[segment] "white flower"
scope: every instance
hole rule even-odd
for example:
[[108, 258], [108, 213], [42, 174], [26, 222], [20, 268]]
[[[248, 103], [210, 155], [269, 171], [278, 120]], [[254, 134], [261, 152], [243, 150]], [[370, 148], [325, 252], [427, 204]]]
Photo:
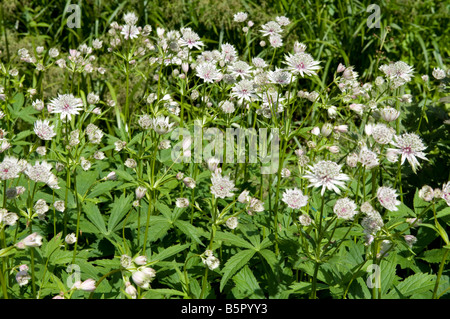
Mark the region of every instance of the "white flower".
[[382, 145], [391, 143], [392, 140], [395, 134], [395, 132], [392, 128], [387, 126], [387, 125], [380, 123], [378, 123], [372, 127], [372, 136], [377, 143]]
[[336, 214], [338, 218], [341, 218], [347, 220], [352, 219], [357, 213], [356, 209], [357, 207], [354, 201], [346, 197], [337, 200], [333, 208], [334, 213]]
[[195, 69], [196, 71], [196, 75], [208, 83], [212, 83], [221, 79], [222, 79], [222, 74], [217, 68], [215, 64], [211, 62], [203, 62], [199, 64], [198, 64]]
[[251, 102], [252, 100], [257, 98], [256, 92], [254, 88], [254, 84], [253, 82], [249, 80], [243, 79], [234, 85], [232, 88], [231, 96], [237, 98], [239, 104], [242, 104], [243, 101], [246, 101]]
[[26, 270], [22, 270], [17, 273], [15, 278], [20, 287], [28, 284], [31, 279], [31, 277]]
[[216, 196], [217, 197], [222, 198], [231, 197], [235, 195], [231, 191], [236, 190], [234, 182], [230, 180], [231, 179], [227, 176], [228, 177], [222, 177], [220, 171], [215, 171], [217, 172], [212, 173], [211, 179], [212, 185], [210, 189], [212, 194]]
[[231, 217], [226, 220], [226, 226], [231, 229], [235, 229], [238, 225], [238, 218], [236, 217]]
[[424, 156], [427, 155], [423, 152], [426, 148], [421, 139], [417, 134], [413, 133], [405, 133], [399, 136], [394, 136], [394, 140], [390, 143], [398, 148], [389, 150], [394, 150], [397, 154], [401, 154], [401, 163], [402, 165], [407, 159], [413, 170], [416, 174], [417, 167], [421, 167], [416, 157], [418, 157], [424, 160], [429, 160]]
[[244, 61], [237, 61], [228, 67], [228, 70], [232, 76], [236, 78], [240, 77], [243, 78], [247, 78], [251, 76], [250, 73], [252, 69], [250, 65], [249, 65]]
[[137, 38], [140, 33], [139, 28], [134, 25], [129, 25], [127, 24], [122, 27], [122, 29], [121, 34], [125, 36], [123, 37], [126, 39], [132, 39]]
[[303, 214], [299, 216], [299, 221], [302, 226], [307, 226], [311, 225], [312, 221], [310, 217], [306, 214]]
[[5, 156], [3, 160], [0, 164], [0, 179], [2, 180], [6, 180], [18, 178], [21, 171], [21, 168], [19, 164], [19, 160], [17, 158], [9, 156]]
[[176, 207], [180, 208], [184, 208], [189, 206], [189, 202], [188, 198], [177, 198], [176, 201]]
[[287, 204], [289, 208], [295, 209], [299, 209], [302, 207], [306, 206], [308, 202], [308, 196], [303, 194], [301, 190], [297, 188], [293, 188], [295, 189], [289, 189], [285, 190], [282, 197], [282, 201]]
[[332, 190], [338, 194], [340, 194], [340, 189], [336, 186], [345, 187], [345, 183], [342, 182], [350, 179], [348, 175], [341, 173], [341, 166], [331, 161], [322, 160], [317, 163], [313, 166], [308, 166], [310, 170], [305, 173], [308, 173], [303, 176], [309, 180], [311, 184], [307, 187], [322, 187], [321, 194], [323, 196], [325, 189]]
[[413, 70], [413, 68], [404, 62], [400, 61], [394, 63], [386, 65], [382, 65], [379, 69], [383, 72], [385, 73], [386, 77], [392, 80], [398, 80], [400, 81], [396, 83], [401, 85], [407, 82], [411, 81]]
[[423, 200], [428, 202], [434, 199], [434, 192], [433, 188], [427, 185], [425, 185], [419, 190], [418, 194], [419, 198], [423, 199]]
[[367, 148], [368, 147], [363, 147], [360, 151], [358, 158], [358, 160], [362, 165], [364, 167], [368, 169], [370, 169], [379, 165], [379, 161], [377, 157], [376, 153], [375, 153]]
[[51, 100], [48, 106], [50, 113], [60, 113], [60, 118], [63, 120], [68, 119], [70, 120], [72, 115], [77, 115], [83, 106], [83, 102], [81, 98], [76, 98], [71, 94], [65, 94], [63, 95], [59, 94], [58, 97]]
[[233, 103], [233, 102], [226, 100], [225, 101], [221, 101], [219, 104], [219, 106], [222, 110], [224, 113], [229, 114], [233, 113], [235, 111], [235, 107]]
[[165, 134], [172, 130], [172, 129], [175, 124], [176, 123], [169, 123], [169, 117], [159, 116], [155, 118], [154, 117], [152, 126], [155, 131], [160, 135]]
[[316, 70], [320, 69], [319, 65], [320, 61], [315, 61], [311, 55], [304, 52], [300, 52], [293, 55], [293, 54], [289, 53], [285, 58], [285, 62], [288, 66], [288, 70], [292, 72], [292, 73], [296, 75], [298, 74], [303, 77], [306, 75], [311, 76], [316, 74]]
[[247, 212], [249, 215], [253, 215], [254, 212], [263, 212], [264, 210], [264, 203], [260, 200], [257, 198], [250, 197], [248, 201]]
[[75, 233], [73, 233], [66, 235], [65, 240], [65, 242], [68, 244], [74, 244], [76, 242], [77, 238], [75, 235]]
[[[450, 182], [448, 182], [443, 185], [442, 190], [440, 197], [441, 198], [445, 200], [448, 206], [450, 206]], [[435, 198], [438, 198], [436, 193], [439, 193], [435, 191]]]
[[367, 216], [363, 218], [361, 222], [361, 226], [363, 227], [365, 233], [369, 235], [375, 235], [384, 225], [383, 219], [382, 218], [380, 214], [376, 211], [372, 209], [372, 210], [366, 213]]
[[394, 121], [399, 117], [400, 113], [400, 112], [395, 109], [391, 107], [386, 107], [382, 109], [379, 112], [381, 116], [385, 121], [390, 122]]
[[18, 243], [16, 244], [19, 249], [23, 249], [26, 247], [38, 247], [42, 245], [42, 243], [43, 237], [39, 234], [35, 232], [23, 239]]
[[131, 25], [135, 25], [137, 23], [138, 19], [138, 18], [134, 12], [126, 12], [128, 13], [124, 14], [123, 19], [124, 20], [126, 24]]
[[96, 288], [96, 281], [93, 279], [88, 279], [84, 281], [79, 281], [75, 282], [72, 288], [72, 289], [76, 289], [85, 291], [90, 292], [94, 291]]
[[377, 196], [378, 200], [383, 207], [390, 211], [396, 211], [399, 209], [396, 207], [402, 203], [395, 198], [398, 196], [395, 189], [388, 187], [381, 186], [377, 191]]
[[235, 16], [233, 18], [235, 22], [243, 22], [247, 19], [248, 15], [247, 13], [243, 12], [239, 12], [233, 15]]
[[443, 70], [439, 68], [434, 68], [432, 72], [433, 77], [438, 80], [444, 79], [446, 75], [444, 70]]
[[182, 36], [179, 40], [180, 46], [183, 47], [187, 46], [190, 49], [194, 48], [195, 46], [199, 51], [204, 44], [200, 40], [200, 38], [197, 33], [196, 33], [190, 28], [182, 28], [181, 30]]
[[273, 21], [269, 21], [269, 22], [261, 26], [262, 30], [259, 31], [262, 32], [263, 36], [268, 36], [277, 35], [282, 32], [282, 28], [281, 27], [277, 22]]

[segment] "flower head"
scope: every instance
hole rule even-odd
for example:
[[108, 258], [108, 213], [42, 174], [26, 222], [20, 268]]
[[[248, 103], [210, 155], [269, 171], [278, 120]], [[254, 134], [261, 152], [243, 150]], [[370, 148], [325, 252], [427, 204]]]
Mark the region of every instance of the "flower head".
[[396, 207], [402, 203], [395, 198], [398, 196], [395, 189], [388, 187], [381, 186], [377, 191], [377, 197], [381, 205], [385, 208], [390, 211], [396, 211], [399, 209]]
[[288, 54], [285, 59], [286, 59], [285, 64], [289, 65], [287, 69], [296, 75], [298, 74], [303, 77], [306, 75], [311, 76], [316, 74], [316, 70], [320, 69], [319, 65], [320, 61], [315, 61], [311, 55], [304, 52], [300, 52], [295, 54]]
[[424, 160], [427, 160], [423, 151], [427, 148], [426, 147], [419, 136], [414, 133], [405, 133], [399, 136], [394, 136], [394, 140], [390, 143], [398, 148], [394, 150], [397, 154], [401, 154], [401, 165], [407, 159], [413, 170], [416, 174], [417, 167], [421, 167], [416, 157], [418, 157]]
[[357, 213], [356, 209], [357, 207], [354, 201], [346, 197], [337, 200], [333, 208], [334, 213], [336, 214], [338, 218], [340, 218], [348, 220], [353, 218]]
[[211, 179], [212, 185], [210, 189], [211, 189], [211, 193], [215, 195], [217, 197], [222, 198], [231, 197], [235, 195], [231, 191], [236, 190], [234, 181], [233, 183], [228, 176], [226, 177], [222, 177], [221, 173], [219, 171], [215, 171], [217, 172], [212, 173]]
[[81, 98], [76, 98], [71, 94], [65, 94], [63, 95], [59, 94], [58, 97], [51, 100], [48, 106], [50, 113], [59, 113], [61, 120], [71, 119], [71, 116], [79, 114], [79, 111], [82, 110], [83, 102]]
[[295, 189], [288, 189], [284, 192], [282, 197], [282, 201], [288, 205], [288, 207], [295, 209], [299, 209], [302, 207], [306, 206], [308, 201], [309, 196], [303, 194], [301, 190], [297, 188], [293, 188]]
[[344, 181], [348, 180], [350, 179], [348, 175], [341, 173], [341, 166], [332, 161], [322, 160], [317, 163], [313, 166], [308, 166], [311, 171], [307, 171], [304, 177], [308, 179], [311, 184], [307, 187], [322, 187], [321, 194], [323, 196], [325, 189], [332, 190], [339, 194], [340, 194], [340, 189], [336, 186], [344, 187], [345, 185]]

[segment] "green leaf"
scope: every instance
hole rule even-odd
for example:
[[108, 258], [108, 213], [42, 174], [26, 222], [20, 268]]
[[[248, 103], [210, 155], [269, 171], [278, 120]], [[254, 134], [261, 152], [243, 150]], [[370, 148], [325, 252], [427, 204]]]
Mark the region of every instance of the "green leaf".
[[256, 278], [253, 273], [246, 264], [233, 278], [235, 286], [232, 290], [234, 295], [236, 299], [242, 299], [246, 298], [253, 299], [265, 299], [264, 294]]
[[[424, 260], [429, 263], [439, 263], [442, 261], [445, 250], [443, 249], [432, 249], [430, 250], [424, 251], [423, 256], [417, 258]], [[447, 260], [449, 260], [450, 258], [450, 256], [448, 256]]]
[[186, 294], [184, 292], [173, 289], [164, 288], [161, 288], [157, 289], [151, 289], [146, 292], [144, 296], [147, 298], [152, 299], [161, 299], [161, 295], [164, 296], [186, 296]]
[[278, 260], [275, 253], [272, 251], [267, 249], [263, 249], [258, 252], [267, 262], [271, 268], [274, 273], [276, 273], [277, 263], [278, 265]]
[[159, 260], [158, 261], [164, 260], [172, 256], [177, 254], [182, 251], [190, 247], [190, 244], [183, 244], [185, 245], [177, 244], [179, 245], [172, 246], [163, 250], [163, 251], [157, 254], [152, 256], [150, 260], [153, 261]]
[[49, 241], [48, 242], [43, 249], [43, 253], [44, 257], [48, 258], [57, 248], [59, 248], [63, 241], [61, 238], [62, 234], [63, 233], [59, 233], [55, 236]]
[[181, 220], [175, 220], [174, 225], [190, 238], [192, 239], [199, 244], [199, 245], [204, 246], [204, 245], [200, 239], [200, 237], [199, 239], [200, 234], [199, 230], [189, 222]]
[[98, 173], [97, 171], [84, 171], [82, 172], [77, 174], [76, 178], [77, 186], [76, 184], [78, 194], [82, 196], [84, 196], [88, 189], [97, 181]]
[[108, 193], [120, 183], [121, 182], [113, 181], [104, 181], [92, 188], [92, 189], [87, 197], [88, 198], [95, 198], [101, 195]]
[[155, 204], [155, 206], [158, 210], [160, 212], [169, 220], [171, 220], [172, 215], [172, 211], [168, 206], [164, 204], [159, 201], [158, 200]]
[[251, 249], [247, 249], [238, 252], [229, 259], [226, 263], [223, 269], [223, 276], [220, 283], [220, 291], [222, 291], [224, 287], [230, 278], [234, 276], [242, 267], [248, 263], [255, 253], [255, 250]]
[[398, 284], [391, 290], [387, 296], [389, 298], [399, 298], [403, 299], [414, 294], [424, 293], [433, 289], [435, 282], [435, 275], [431, 275], [426, 273], [418, 273], [408, 277]]
[[133, 199], [133, 195], [129, 194], [126, 198], [124, 193], [122, 196], [114, 201], [111, 212], [108, 222], [108, 233], [111, 233], [117, 230], [120, 227], [117, 227], [122, 218], [128, 213], [131, 208]]
[[87, 217], [95, 226], [99, 231], [105, 235], [109, 234], [108, 233], [106, 229], [105, 221], [104, 221], [103, 217], [98, 208], [94, 203], [90, 202], [84, 202], [82, 205]]
[[16, 251], [15, 247], [13, 246], [11, 246], [0, 250], [0, 258], [1, 258], [14, 254]]
[[436, 216], [437, 218], [441, 218], [445, 216], [450, 215], [450, 207], [447, 207], [437, 213]]
[[246, 248], [255, 250], [255, 247], [248, 242], [242, 238], [230, 232], [225, 232], [217, 231], [215, 237], [216, 240], [220, 240], [224, 242], [224, 244], [229, 245], [233, 245], [237, 247]]

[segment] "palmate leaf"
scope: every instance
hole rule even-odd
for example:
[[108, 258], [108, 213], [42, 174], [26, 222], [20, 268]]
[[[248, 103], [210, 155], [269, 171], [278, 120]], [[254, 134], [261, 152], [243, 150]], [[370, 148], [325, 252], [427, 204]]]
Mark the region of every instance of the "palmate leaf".
[[129, 211], [132, 207], [133, 195], [129, 195], [125, 197], [125, 194], [122, 194], [122, 196], [114, 201], [108, 222], [108, 233], [111, 233], [115, 231], [120, 228], [120, 222]]
[[238, 271], [244, 266], [248, 263], [255, 253], [257, 251], [250, 249], [239, 251], [239, 252], [231, 257], [225, 264], [223, 271], [223, 276], [220, 283], [220, 291], [222, 291], [229, 279], [233, 277], [236, 273]]

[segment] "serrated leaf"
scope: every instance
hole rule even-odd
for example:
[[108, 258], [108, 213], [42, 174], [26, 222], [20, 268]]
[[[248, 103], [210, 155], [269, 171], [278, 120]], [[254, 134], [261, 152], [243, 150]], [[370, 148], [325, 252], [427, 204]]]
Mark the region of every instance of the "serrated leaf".
[[177, 244], [179, 245], [172, 246], [163, 250], [163, 251], [157, 254], [152, 256], [151, 259], [153, 261], [157, 260], [159, 261], [164, 260], [172, 256], [177, 254], [182, 251], [190, 247], [190, 244], [183, 244], [185, 245]]
[[267, 262], [271, 268], [274, 273], [276, 273], [277, 263], [278, 265], [278, 260], [275, 253], [272, 251], [267, 249], [263, 249], [259, 251], [258, 252]]
[[163, 288], [159, 288], [161, 289], [152, 289], [148, 291], [145, 293], [145, 297], [151, 299], [159, 298], [162, 296], [160, 295], [175, 296], [186, 296], [186, 294], [184, 292], [173, 289]]
[[414, 294], [418, 294], [426, 292], [434, 288], [435, 280], [435, 276], [430, 274], [422, 273], [418, 273], [408, 277], [401, 282], [392, 289], [387, 296], [391, 298], [405, 298], [410, 296]]
[[102, 215], [99, 210], [97, 206], [93, 203], [89, 202], [85, 202], [81, 205], [83, 205], [83, 209], [86, 214], [87, 218], [92, 222], [99, 231], [105, 235], [109, 234], [108, 233], [106, 229], [106, 225]]
[[217, 231], [215, 237], [216, 240], [220, 240], [224, 242], [224, 244], [229, 245], [233, 245], [237, 247], [252, 249], [255, 250], [254, 246], [242, 238], [230, 232], [225, 232]]
[[156, 201], [155, 206], [159, 212], [161, 212], [164, 216], [165, 217], [169, 220], [171, 220], [172, 215], [172, 211], [168, 206], [163, 203], [159, 202], [161, 201]]
[[199, 237], [200, 233], [198, 229], [187, 221], [179, 220], [174, 221], [174, 225], [190, 238], [192, 239], [199, 244], [199, 245], [204, 246]]
[[57, 248], [59, 248], [62, 243], [62, 238], [61, 240], [62, 233], [59, 233], [55, 236], [49, 241], [47, 243], [43, 249], [43, 253], [44, 257], [48, 258]]
[[237, 299], [242, 299], [246, 298], [253, 299], [264, 299], [265, 297], [263, 292], [256, 278], [250, 268], [246, 264], [233, 278], [235, 285], [233, 289], [233, 293]]
[[115, 181], [105, 181], [101, 183], [94, 186], [87, 197], [88, 198], [95, 198], [99, 196], [109, 192], [119, 184], [119, 182]]
[[108, 233], [111, 233], [117, 230], [120, 227], [117, 227], [119, 223], [122, 219], [128, 213], [132, 206], [133, 197], [131, 194], [126, 197], [125, 198], [125, 194], [122, 194], [120, 198], [115, 200], [112, 206], [112, 208], [108, 222]]
[[222, 291], [224, 287], [230, 278], [234, 276], [242, 267], [248, 263], [255, 253], [255, 250], [251, 249], [247, 249], [238, 252], [229, 259], [225, 264], [223, 271], [223, 276], [220, 283], [220, 291]]
[[[445, 250], [443, 249], [430, 249], [432, 250], [428, 250], [423, 253], [423, 256], [419, 257], [420, 259], [424, 260], [429, 263], [439, 263], [442, 261]], [[449, 255], [447, 259], [450, 259], [450, 257]]]
[[92, 185], [97, 181], [98, 173], [97, 171], [84, 171], [82, 172], [77, 174], [76, 180], [77, 184], [76, 185], [78, 194], [82, 196], [86, 195], [85, 194]]

